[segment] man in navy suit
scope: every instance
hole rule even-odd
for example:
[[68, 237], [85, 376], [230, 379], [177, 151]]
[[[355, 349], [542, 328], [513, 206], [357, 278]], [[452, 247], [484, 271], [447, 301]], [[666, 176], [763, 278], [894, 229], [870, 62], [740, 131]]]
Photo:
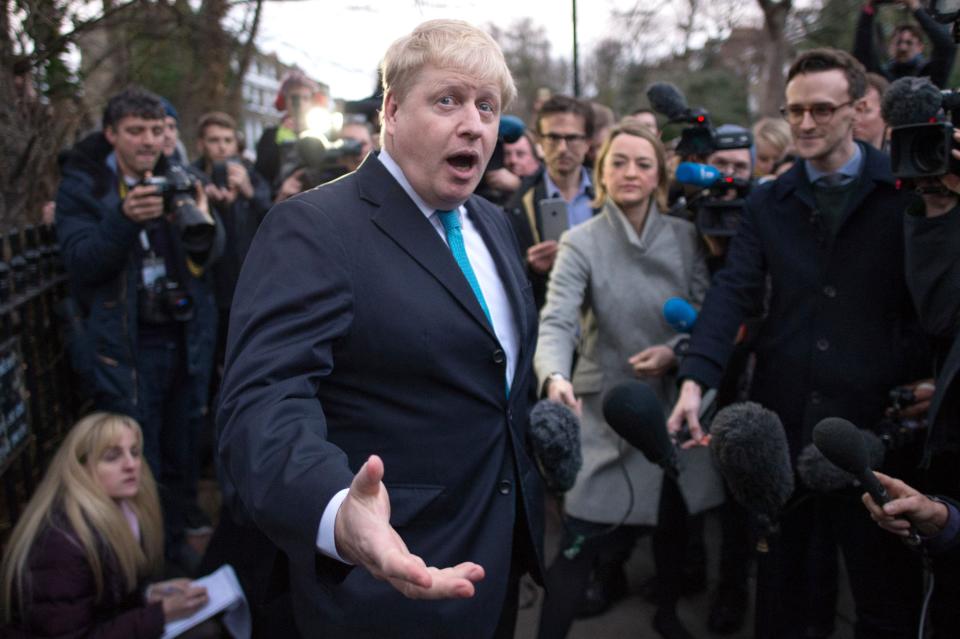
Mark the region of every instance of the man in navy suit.
[[368, 158], [355, 173], [277, 205], [264, 220], [245, 262], [232, 309], [226, 367], [218, 419], [220, 459], [226, 498], [282, 551], [289, 574], [295, 617], [305, 637], [513, 637], [518, 576], [529, 571], [539, 578], [542, 552], [542, 487], [525, 445], [536, 311], [511, 230], [501, 211], [472, 194], [495, 147], [500, 114], [516, 92], [499, 46], [483, 32], [460, 21], [430, 21], [394, 43], [384, 58], [383, 152]]

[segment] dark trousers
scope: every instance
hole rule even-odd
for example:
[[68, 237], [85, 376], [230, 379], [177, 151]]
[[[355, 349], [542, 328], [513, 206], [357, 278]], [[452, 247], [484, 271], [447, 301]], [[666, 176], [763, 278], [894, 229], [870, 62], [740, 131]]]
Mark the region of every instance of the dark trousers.
[[833, 573], [825, 565], [828, 535], [832, 535], [842, 551], [854, 600], [856, 615], [855, 636], [859, 639], [903, 639], [916, 636], [920, 608], [922, 581], [920, 557], [892, 535], [881, 530], [869, 517], [856, 491], [827, 495], [812, 494], [798, 488], [798, 493], [781, 518], [779, 535], [770, 541], [770, 552], [759, 555], [756, 612], [756, 638], [761, 639], [799, 639], [807, 636], [807, 624], [822, 617], [823, 598], [836, 584], [823, 582]]
[[[561, 638], [566, 636], [577, 612], [582, 605], [586, 586], [593, 566], [600, 555], [628, 556], [638, 538], [652, 530], [649, 526], [617, 526], [587, 521], [565, 516], [565, 531], [559, 553], [546, 573], [546, 593], [541, 611], [538, 638], [543, 639]], [[658, 512], [658, 525], [653, 531], [653, 553], [658, 582], [658, 607], [663, 610], [674, 610], [679, 597], [682, 572], [677, 568], [683, 565], [687, 542], [687, 509], [676, 483], [664, 477]]]
[[144, 436], [144, 456], [157, 481], [163, 512], [168, 547], [182, 540], [185, 523], [184, 515], [189, 505], [196, 503], [198, 467], [198, 431], [191, 417], [192, 398], [187, 371], [184, 339], [178, 325], [176, 331], [146, 333], [139, 336], [137, 359], [138, 389], [138, 417]]

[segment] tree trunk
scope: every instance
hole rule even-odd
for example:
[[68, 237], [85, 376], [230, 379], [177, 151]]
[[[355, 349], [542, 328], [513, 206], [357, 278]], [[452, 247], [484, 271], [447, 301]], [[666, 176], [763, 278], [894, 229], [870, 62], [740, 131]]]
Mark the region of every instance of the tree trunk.
[[764, 15], [764, 31], [765, 35], [763, 65], [761, 76], [762, 88], [759, 98], [759, 115], [764, 116], [776, 116], [784, 100], [785, 66], [790, 47], [786, 39], [786, 20], [792, 8], [792, 0], [782, 0], [778, 3], [771, 0], [757, 0]]

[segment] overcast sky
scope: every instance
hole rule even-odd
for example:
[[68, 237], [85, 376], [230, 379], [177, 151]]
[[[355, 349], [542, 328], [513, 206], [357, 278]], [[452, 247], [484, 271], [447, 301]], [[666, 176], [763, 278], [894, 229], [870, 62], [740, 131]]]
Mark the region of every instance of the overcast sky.
[[[334, 97], [356, 99], [371, 95], [374, 85], [376, 68], [385, 50], [393, 40], [409, 32], [419, 23], [432, 18], [460, 18], [484, 28], [490, 22], [505, 29], [517, 20], [528, 16], [546, 29], [554, 56], [572, 57], [572, 5], [570, 0], [443, 0], [415, 2], [411, 0], [300, 0], [283, 2], [265, 2], [258, 45], [265, 52], [276, 52], [283, 62], [298, 64], [315, 78], [328, 84]], [[613, 8], [626, 10], [634, 6], [636, 0], [578, 0], [578, 34], [581, 58], [611, 28], [609, 17]]]

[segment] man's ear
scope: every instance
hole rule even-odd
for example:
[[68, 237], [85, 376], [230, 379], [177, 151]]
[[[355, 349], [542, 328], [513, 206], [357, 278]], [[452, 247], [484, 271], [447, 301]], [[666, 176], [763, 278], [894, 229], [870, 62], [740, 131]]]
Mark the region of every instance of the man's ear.
[[115, 146], [116, 141], [117, 137], [117, 133], [112, 125], [107, 125], [103, 130], [104, 135], [111, 146]]
[[392, 128], [395, 122], [397, 111], [399, 107], [399, 101], [394, 91], [390, 90], [385, 95], [384, 106], [382, 114], [382, 123], [383, 131], [387, 133], [392, 133]]
[[867, 108], [867, 102], [865, 96], [853, 102], [853, 107], [857, 115], [862, 116], [866, 112]]

